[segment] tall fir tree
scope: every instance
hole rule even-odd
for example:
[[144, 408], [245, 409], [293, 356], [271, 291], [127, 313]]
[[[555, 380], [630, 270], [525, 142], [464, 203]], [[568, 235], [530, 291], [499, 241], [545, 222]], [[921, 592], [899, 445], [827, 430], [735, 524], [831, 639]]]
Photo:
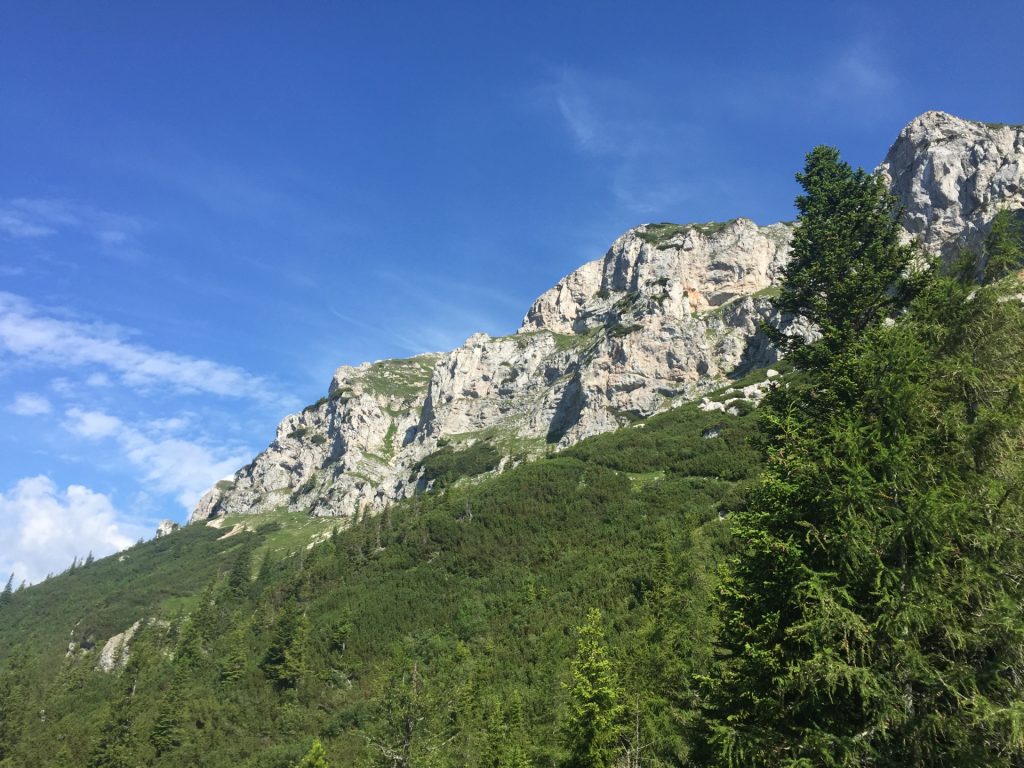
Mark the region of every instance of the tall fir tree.
[[623, 697], [616, 674], [608, 655], [602, 623], [602, 613], [597, 609], [591, 609], [583, 625], [579, 626], [576, 653], [571, 665], [571, 681], [568, 685], [569, 713], [565, 728], [566, 744], [569, 753], [566, 768], [607, 768], [616, 764], [622, 752], [620, 740], [623, 729], [624, 706], [621, 702]]
[[[1024, 311], [1014, 297], [1021, 289], [1019, 282], [982, 287], [933, 273], [907, 314], [889, 325], [877, 322], [900, 308], [890, 296], [884, 310], [859, 315], [873, 320], [841, 334], [842, 345], [821, 344], [802, 380], [769, 396], [762, 410], [768, 468], [733, 524], [740, 552], [727, 569], [721, 591], [720, 658], [708, 680], [706, 713], [710, 729], [710, 764], [733, 766], [1018, 766], [1024, 758], [1024, 699], [1018, 681], [1024, 678], [1024, 394]], [[878, 231], [882, 225], [859, 226], [844, 213], [834, 225], [839, 242], [850, 237], [839, 230]], [[825, 219], [837, 200], [828, 198], [805, 207]], [[832, 306], [815, 306], [816, 318], [832, 316]], [[786, 276], [798, 286], [810, 285], [793, 269]]]
[[[822, 356], [835, 355], [867, 328], [886, 317], [893, 317], [921, 287], [924, 273], [917, 262], [922, 256], [914, 244], [902, 244], [898, 201], [888, 191], [882, 178], [846, 164], [834, 147], [818, 146], [807, 155], [804, 169], [796, 178], [805, 191], [795, 201], [799, 214], [793, 240], [790, 260], [784, 269], [780, 295], [774, 303], [780, 311], [807, 319], [817, 327], [823, 339], [813, 349], [801, 350], [797, 360], [811, 366]], [[803, 345], [802, 337], [788, 337], [774, 330], [775, 339], [793, 351]]]
[[1024, 264], [1024, 212], [1005, 209], [998, 212], [991, 223], [989, 232], [985, 239], [983, 253], [985, 281], [989, 282], [1003, 278], [1015, 270], [1020, 270]]
[[185, 675], [186, 665], [180, 661], [176, 665], [170, 684], [160, 702], [157, 712], [155, 721], [149, 736], [149, 740], [159, 757], [175, 749], [181, 745], [184, 733], [182, 725], [184, 704], [183, 690], [185, 682]]
[[112, 703], [106, 723], [89, 759], [88, 768], [134, 768], [138, 764], [135, 755], [134, 723], [133, 716], [133, 702], [137, 677], [134, 670], [125, 670], [120, 696]]
[[327, 754], [320, 739], [315, 738], [309, 750], [299, 762], [295, 764], [295, 768], [330, 768], [330, 764], [327, 758]]
[[0, 608], [1, 608], [9, 604], [13, 598], [13, 582], [14, 574], [12, 573], [9, 577], [4, 588], [0, 594]]

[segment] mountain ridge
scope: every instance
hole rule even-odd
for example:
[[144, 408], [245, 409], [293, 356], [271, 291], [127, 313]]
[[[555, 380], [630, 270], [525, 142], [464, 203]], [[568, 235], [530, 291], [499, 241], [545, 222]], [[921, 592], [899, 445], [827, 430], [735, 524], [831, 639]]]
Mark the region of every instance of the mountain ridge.
[[[708, 224], [642, 224], [619, 236], [604, 256], [579, 267], [533, 301], [516, 333], [501, 338], [476, 333], [454, 351], [338, 368], [325, 398], [280, 422], [275, 440], [247, 466], [207, 491], [189, 518], [190, 523], [229, 514], [281, 510], [351, 518], [379, 511], [432, 485], [431, 461], [462, 467], [462, 475], [501, 469], [692, 400], [749, 369], [772, 364], [779, 356], [759, 329], [764, 322], [777, 321], [769, 297], [787, 259], [793, 225], [779, 223], [760, 226], [747, 218]], [[928, 250], [946, 259], [979, 243], [1000, 207], [1024, 208], [1024, 127], [977, 123], [940, 112], [925, 112], [905, 126], [878, 167], [904, 209], [906, 237], [919, 239]]]

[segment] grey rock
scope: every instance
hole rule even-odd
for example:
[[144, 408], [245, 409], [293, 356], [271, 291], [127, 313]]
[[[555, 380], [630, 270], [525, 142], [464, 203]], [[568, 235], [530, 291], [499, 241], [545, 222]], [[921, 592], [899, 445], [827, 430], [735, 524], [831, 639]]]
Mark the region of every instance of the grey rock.
[[976, 248], [983, 239], [995, 214], [1002, 208], [1024, 209], [1024, 126], [990, 124], [965, 120], [943, 112], [931, 111], [916, 118], [903, 129], [878, 169], [889, 181], [891, 188], [905, 208], [904, 226], [910, 236], [920, 238], [928, 249], [948, 259], [956, 258], [962, 248]]

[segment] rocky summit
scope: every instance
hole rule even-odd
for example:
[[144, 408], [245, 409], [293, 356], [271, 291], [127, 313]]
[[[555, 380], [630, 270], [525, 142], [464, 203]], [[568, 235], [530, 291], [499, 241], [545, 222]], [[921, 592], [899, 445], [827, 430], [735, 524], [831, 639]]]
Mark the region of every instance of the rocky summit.
[[[759, 329], [772, 316], [771, 295], [787, 260], [793, 227], [785, 222], [763, 226], [740, 217], [728, 222], [704, 224], [644, 224], [620, 236], [605, 254], [562, 279], [533, 303], [516, 334], [499, 338], [477, 333], [454, 351], [338, 368], [324, 398], [280, 422], [275, 440], [249, 464], [207, 492], [191, 515], [190, 523], [230, 514], [258, 513], [280, 509], [351, 518], [375, 512], [437, 482], [436, 464], [466, 460], [474, 473], [502, 468], [694, 399], [747, 370], [772, 363], [778, 356]], [[1024, 127], [973, 122], [930, 111], [907, 124], [878, 168], [905, 209], [903, 222], [908, 238], [918, 238], [928, 250], [947, 259], [980, 242], [1000, 208], [1024, 209]]]

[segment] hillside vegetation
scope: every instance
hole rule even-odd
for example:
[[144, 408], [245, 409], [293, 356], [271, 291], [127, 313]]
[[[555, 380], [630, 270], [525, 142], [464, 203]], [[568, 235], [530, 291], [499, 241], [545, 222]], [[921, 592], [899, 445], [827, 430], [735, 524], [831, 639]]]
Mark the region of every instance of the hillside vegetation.
[[[0, 637], [4, 765], [88, 765], [119, 718], [123, 726], [118, 749], [126, 765], [291, 766], [319, 735], [336, 764], [391, 763], [395, 750], [412, 764], [489, 765], [508, 744], [506, 720], [517, 720], [518, 741], [531, 764], [556, 764], [562, 756], [559, 721], [576, 627], [591, 606], [602, 609], [631, 713], [641, 715], [644, 740], [666, 756], [687, 753], [677, 729], [693, 706], [686, 681], [710, 660], [709, 610], [716, 567], [729, 536], [721, 519], [759, 469], [757, 454], [748, 443], [755, 417], [702, 412], [690, 404], [618, 433], [597, 437], [568, 452], [438, 495], [423, 496], [341, 531], [308, 550], [297, 538], [292, 553], [282, 553], [276, 543], [304, 517], [246, 518], [250, 530], [222, 539], [230, 527], [192, 526], [17, 593], [3, 609]], [[112, 674], [97, 670], [97, 652], [80, 649], [153, 617], [132, 643], [128, 665]]]

